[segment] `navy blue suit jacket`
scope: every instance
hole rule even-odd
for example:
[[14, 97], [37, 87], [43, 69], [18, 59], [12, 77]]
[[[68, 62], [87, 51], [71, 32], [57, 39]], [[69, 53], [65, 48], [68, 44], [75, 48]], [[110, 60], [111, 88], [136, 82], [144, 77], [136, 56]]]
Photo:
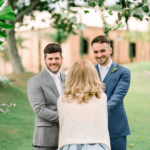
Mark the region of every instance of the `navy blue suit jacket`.
[[[130, 134], [130, 131], [126, 114], [124, 107], [123, 100], [129, 88], [130, 84], [130, 70], [122, 66], [118, 65], [113, 62], [112, 63], [112, 64], [109, 70], [109, 71], [103, 81], [103, 82], [105, 85], [105, 92], [107, 96], [107, 100], [108, 118], [108, 126], [110, 137], [110, 138], [114, 138], [122, 136], [125, 136]], [[98, 65], [98, 64], [95, 66], [98, 72], [100, 78], [101, 80], [100, 71]], [[111, 72], [114, 67], [117, 68], [119, 67], [119, 69], [112, 73]]]

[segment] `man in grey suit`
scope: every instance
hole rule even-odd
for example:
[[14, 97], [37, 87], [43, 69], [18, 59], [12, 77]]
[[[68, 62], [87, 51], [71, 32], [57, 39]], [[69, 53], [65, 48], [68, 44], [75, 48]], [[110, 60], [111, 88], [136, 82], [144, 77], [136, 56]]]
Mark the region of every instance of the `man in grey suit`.
[[59, 69], [60, 69], [62, 62], [63, 59], [62, 54], [62, 50], [60, 46], [57, 44], [53, 43], [47, 45], [44, 50], [44, 59], [46, 67], [45, 68], [41, 73], [37, 75], [30, 78], [28, 82], [27, 91], [28, 98], [31, 106], [35, 114], [35, 125], [34, 129], [33, 142], [34, 150], [56, 150], [58, 147], [59, 121], [59, 118], [57, 110], [57, 101], [58, 97], [62, 94], [64, 90], [64, 86], [61, 84], [64, 82], [65, 76], [64, 74], [60, 73]]

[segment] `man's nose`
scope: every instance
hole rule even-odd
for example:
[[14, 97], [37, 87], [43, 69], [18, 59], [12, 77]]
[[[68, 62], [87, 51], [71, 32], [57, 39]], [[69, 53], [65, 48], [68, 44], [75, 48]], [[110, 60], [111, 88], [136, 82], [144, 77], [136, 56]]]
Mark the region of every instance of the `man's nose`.
[[103, 56], [102, 55], [99, 51], [98, 56], [99, 57]]
[[54, 59], [50, 62], [55, 63], [56, 63], [56, 60]]

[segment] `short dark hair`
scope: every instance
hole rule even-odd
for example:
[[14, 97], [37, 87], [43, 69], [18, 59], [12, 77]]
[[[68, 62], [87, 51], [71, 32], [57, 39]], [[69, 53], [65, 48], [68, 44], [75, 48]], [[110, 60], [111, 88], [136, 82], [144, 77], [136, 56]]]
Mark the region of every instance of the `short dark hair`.
[[44, 56], [46, 59], [47, 54], [53, 53], [60, 52], [60, 56], [62, 57], [62, 50], [60, 46], [61, 45], [59, 45], [55, 43], [51, 43], [47, 45], [44, 50]]
[[103, 35], [101, 35], [96, 37], [92, 40], [91, 45], [93, 46], [94, 43], [106, 43], [110, 45], [110, 41], [109, 38]]

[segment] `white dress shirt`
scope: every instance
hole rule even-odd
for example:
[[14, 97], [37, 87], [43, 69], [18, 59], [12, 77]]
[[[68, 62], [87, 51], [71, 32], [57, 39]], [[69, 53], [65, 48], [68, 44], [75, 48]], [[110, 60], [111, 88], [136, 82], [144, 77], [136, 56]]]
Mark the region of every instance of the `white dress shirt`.
[[53, 79], [55, 83], [57, 88], [60, 95], [62, 95], [64, 91], [62, 84], [61, 75], [60, 76], [60, 71], [56, 74], [55, 74], [50, 71], [45, 67], [45, 68]]
[[99, 68], [102, 81], [103, 81], [107, 74], [112, 64], [112, 59], [106, 66], [102, 66], [99, 64], [98, 63]]

